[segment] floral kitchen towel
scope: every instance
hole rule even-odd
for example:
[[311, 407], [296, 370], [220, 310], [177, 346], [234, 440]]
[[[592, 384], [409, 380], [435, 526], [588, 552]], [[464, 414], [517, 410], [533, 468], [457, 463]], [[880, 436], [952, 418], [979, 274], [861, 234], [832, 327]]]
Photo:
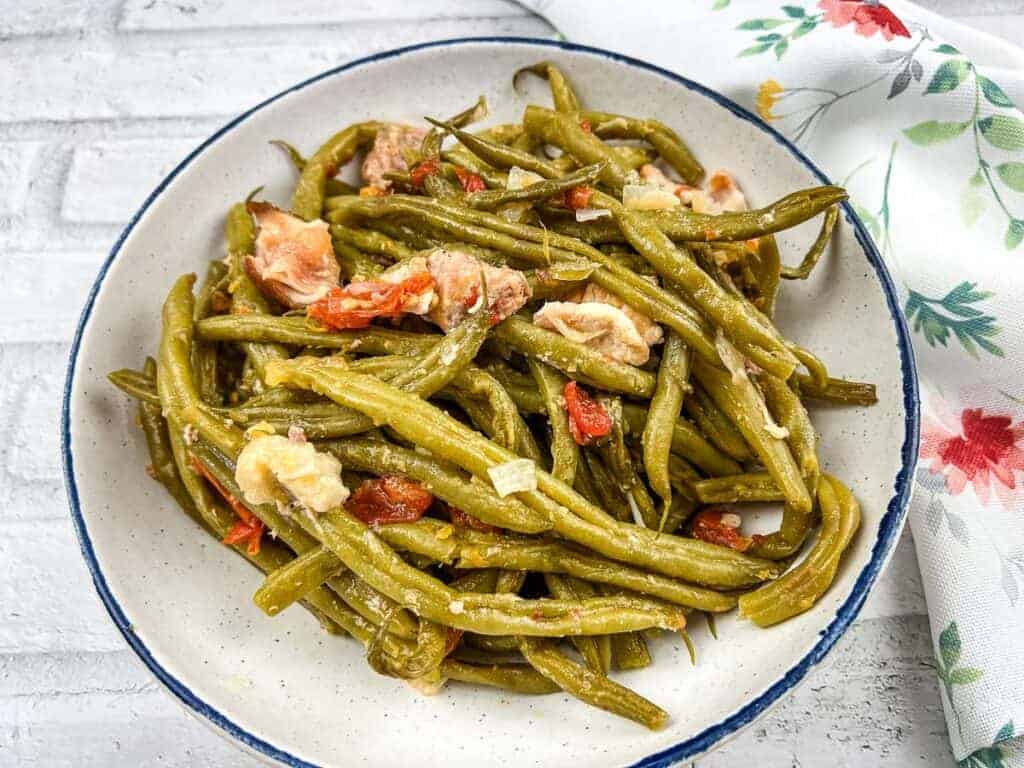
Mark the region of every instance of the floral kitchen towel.
[[918, 359], [924, 414], [917, 485], [910, 515], [928, 600], [939, 677], [953, 751], [964, 767], [1024, 765], [1024, 420], [1024, 329], [1021, 324], [1024, 292], [1024, 119], [1014, 100], [1024, 97], [1024, 52], [898, 0], [684, 0], [623, 4], [606, 0], [526, 0], [569, 40], [609, 48], [654, 62], [714, 88], [757, 113], [804, 149], [835, 180], [845, 186], [899, 284]]

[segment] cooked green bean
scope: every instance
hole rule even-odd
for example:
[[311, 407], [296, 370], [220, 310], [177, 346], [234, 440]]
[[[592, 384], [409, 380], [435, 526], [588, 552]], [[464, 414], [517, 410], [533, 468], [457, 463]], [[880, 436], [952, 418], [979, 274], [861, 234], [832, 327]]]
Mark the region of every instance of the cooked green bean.
[[637, 139], [646, 141], [652, 145], [666, 162], [689, 184], [697, 184], [704, 175], [704, 170], [677, 133], [659, 121], [650, 119], [646, 120], [625, 116], [587, 110], [581, 115], [589, 122], [592, 132], [601, 139]]
[[392, 261], [400, 261], [410, 258], [417, 252], [403, 243], [374, 230], [362, 229], [357, 229], [334, 223], [329, 229], [334, 244], [343, 243], [355, 248], [364, 253], [374, 253], [386, 257]]
[[671, 486], [669, 481], [668, 462], [674, 431], [686, 393], [693, 388], [688, 383], [690, 353], [683, 342], [674, 332], [670, 332], [666, 338], [658, 373], [656, 389], [652, 397], [642, 435], [643, 463], [651, 487], [666, 503], [671, 497]]
[[505, 664], [483, 665], [471, 664], [447, 658], [441, 665], [442, 677], [463, 682], [478, 684], [528, 695], [537, 695], [550, 694], [561, 690], [559, 686], [543, 676], [531, 667], [521, 664]]
[[775, 422], [787, 432], [786, 440], [810, 494], [815, 495], [820, 472], [820, 468], [817, 453], [818, 436], [806, 410], [798, 395], [793, 391], [787, 383], [769, 375], [759, 377], [759, 384], [769, 411]]
[[[716, 476], [741, 473], [741, 465], [709, 443], [692, 424], [680, 416], [674, 424], [671, 440], [671, 450], [690, 461], [708, 474]], [[624, 420], [630, 434], [641, 435], [648, 417], [647, 411], [641, 406], [631, 403], [623, 403]]]
[[532, 73], [546, 80], [550, 88], [555, 109], [560, 112], [575, 115], [581, 110], [579, 99], [563, 74], [552, 62], [543, 61], [530, 66], [524, 67], [516, 71], [513, 76], [513, 86], [516, 87], [520, 76], [526, 73]]
[[773, 502], [784, 501], [785, 498], [768, 472], [755, 472], [698, 480], [692, 485], [701, 504], [714, 504], [756, 502]]
[[649, 397], [654, 393], [656, 377], [650, 373], [629, 365], [612, 361], [590, 347], [533, 324], [517, 316], [509, 318], [492, 330], [493, 336], [521, 353], [541, 360], [571, 377], [609, 390], [642, 397]]
[[594, 164], [577, 170], [561, 178], [539, 182], [514, 190], [501, 189], [476, 192], [466, 196], [464, 202], [467, 206], [483, 210], [493, 210], [502, 205], [512, 202], [530, 202], [549, 199], [579, 186], [593, 182], [603, 169], [603, 164]]
[[[192, 360], [193, 372], [201, 398], [205, 402], [212, 405], [220, 405], [221, 399], [217, 374], [218, 365], [217, 358], [217, 349], [215, 344], [197, 341], [192, 347]], [[220, 291], [228, 272], [226, 265], [219, 261], [214, 261], [207, 267], [207, 272], [199, 291], [194, 310], [194, 322], [213, 314], [214, 295]]]
[[318, 547], [301, 554], [281, 568], [270, 573], [253, 597], [254, 603], [269, 616], [275, 616], [283, 610], [342, 571], [344, 567], [336, 557], [328, 551]]
[[292, 197], [291, 213], [307, 221], [320, 218], [325, 196], [326, 182], [362, 148], [372, 143], [381, 125], [375, 121], [350, 125], [327, 140], [309, 159], [302, 170]]
[[[485, 97], [481, 95], [475, 104], [451, 117], [447, 122], [457, 128], [462, 128], [474, 122], [484, 119], [488, 113], [488, 106]], [[424, 160], [439, 156], [445, 133], [435, 125], [424, 138], [420, 150], [420, 159]]]
[[[280, 139], [270, 141], [269, 143], [280, 148], [288, 157], [294, 168], [301, 174], [307, 163], [306, 158], [290, 143]], [[329, 196], [359, 193], [357, 188], [337, 178], [328, 178], [325, 183], [325, 194]]]
[[558, 147], [571, 155], [578, 161], [585, 164], [606, 163], [600, 175], [600, 180], [615, 192], [620, 191], [631, 175], [635, 173], [612, 148], [595, 135], [584, 130], [580, 124], [578, 115], [571, 115], [557, 112], [533, 105], [529, 105], [524, 112], [523, 125], [527, 131], [547, 143]]
[[[606, 636], [573, 636], [570, 640], [590, 670], [606, 675], [609, 669], [606, 659], [610, 662], [610, 656], [611, 648]], [[544, 582], [551, 596], [559, 599], [572, 600], [579, 600], [585, 597], [592, 597], [596, 595], [596, 590], [591, 589], [586, 593], [583, 588], [587, 583], [550, 573], [544, 573]]]
[[563, 405], [562, 394], [568, 379], [552, 367], [534, 358], [529, 358], [528, 363], [538, 391], [544, 402], [544, 409], [547, 414], [551, 435], [550, 439], [552, 464], [551, 475], [569, 485], [573, 485], [580, 457], [579, 449], [571, 434], [567, 413]]
[[727, 418], [702, 388], [696, 385], [684, 401], [683, 408], [687, 415], [691, 417], [701, 431], [713, 445], [738, 462], [744, 462], [751, 459], [752, 455], [742, 435], [732, 422]]
[[823, 219], [822, 226], [817, 237], [803, 258], [800, 264], [795, 267], [782, 266], [781, 271], [781, 277], [788, 279], [795, 279], [804, 280], [808, 278], [828, 245], [834, 228], [838, 220], [839, 206], [834, 204], [826, 213]]
[[852, 381], [830, 377], [824, 385], [818, 383], [812, 377], [798, 373], [796, 379], [799, 393], [804, 397], [835, 404], [841, 404], [869, 406], [878, 402], [875, 384]]
[[667, 724], [668, 714], [643, 697], [604, 676], [575, 663], [561, 653], [553, 642], [535, 638], [523, 638], [519, 649], [534, 669], [560, 686], [563, 690], [584, 702], [639, 723], [652, 730], [659, 730]]
[[834, 579], [843, 553], [849, 545], [860, 523], [860, 508], [854, 496], [843, 483], [831, 475], [823, 474], [818, 487], [818, 498], [821, 511], [822, 523], [818, 538], [806, 559], [772, 584], [742, 596], [739, 601], [740, 613], [759, 626], [767, 627], [806, 611], [824, 595]]
[[707, 365], [702, 360], [695, 360], [693, 368], [694, 375], [718, 406], [740, 430], [789, 503], [797, 510], [808, 512], [812, 506], [811, 497], [800, 471], [786, 442], [771, 431], [770, 418], [762, 395], [753, 382], [746, 376], [735, 376], [726, 371]]
[[340, 267], [342, 276], [347, 280], [357, 282], [375, 279], [380, 275], [384, 268], [371, 258], [349, 244], [334, 238], [333, 243], [334, 251]]

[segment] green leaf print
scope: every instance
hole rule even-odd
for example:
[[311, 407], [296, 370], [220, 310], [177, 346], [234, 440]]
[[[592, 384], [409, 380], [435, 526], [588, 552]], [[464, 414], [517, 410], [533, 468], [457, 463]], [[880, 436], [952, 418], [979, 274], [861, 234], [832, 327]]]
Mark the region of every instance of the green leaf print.
[[978, 126], [982, 134], [989, 143], [998, 148], [1010, 151], [1018, 151], [1024, 148], [1024, 122], [1017, 117], [1006, 115], [998, 114], [983, 118], [978, 121]]
[[942, 663], [945, 668], [952, 667], [958, 662], [961, 655], [962, 645], [957, 624], [954, 620], [940, 633], [939, 640], [939, 645]]
[[1018, 219], [1013, 219], [1009, 224], [1004, 239], [1004, 243], [1007, 250], [1012, 250], [1019, 246], [1024, 239], [1024, 220]]
[[925, 91], [925, 94], [931, 94], [948, 92], [957, 89], [971, 71], [971, 65], [963, 59], [947, 60], [937, 69]]
[[1012, 720], [1008, 720], [1000, 729], [995, 736], [994, 743], [998, 744], [1014, 738], [1014, 725]]
[[937, 52], [949, 55], [959, 55], [960, 51], [954, 46], [944, 43], [933, 49], [936, 53]]
[[964, 686], [972, 684], [981, 679], [984, 674], [982, 670], [972, 667], [956, 667], [962, 655], [962, 645], [958, 627], [956, 621], [952, 621], [939, 635], [938, 648], [939, 654], [936, 658], [936, 673], [942, 683], [947, 700], [954, 714], [955, 721], [962, 740], [963, 736], [959, 712], [954, 697], [954, 689], [958, 686]]
[[751, 19], [741, 23], [735, 28], [738, 30], [766, 30], [781, 26], [789, 22], [785, 20], [762, 18], [760, 19]]
[[991, 103], [996, 106], [1007, 108], [1012, 108], [1014, 104], [1005, 93], [998, 84], [986, 77], [979, 75], [978, 79], [984, 96]]
[[791, 18], [804, 18], [806, 15], [806, 11], [800, 6], [787, 5], [780, 8], [784, 13]]
[[983, 672], [975, 668], [958, 668], [949, 672], [949, 680], [952, 685], [966, 685], [977, 681], [983, 676]]
[[726, 8], [730, 5], [731, 0], [715, 0], [712, 10], [717, 11]]
[[996, 318], [972, 306], [993, 296], [991, 292], [976, 290], [976, 284], [964, 281], [940, 298], [931, 298], [910, 289], [904, 311], [915, 333], [921, 334], [928, 345], [934, 348], [939, 346], [946, 347], [950, 338], [955, 337], [963, 349], [975, 359], [979, 359], [979, 349], [997, 357], [1004, 357], [1004, 352], [992, 339], [1002, 331], [996, 324]]
[[929, 120], [903, 130], [904, 134], [915, 144], [922, 146], [927, 146], [947, 141], [957, 137], [963, 133], [968, 126], [970, 122], [944, 122]]
[[1007, 186], [1017, 192], [1024, 192], [1024, 163], [1020, 162], [1013, 161], [1000, 164], [996, 166], [996, 171], [999, 177], [1003, 182]]

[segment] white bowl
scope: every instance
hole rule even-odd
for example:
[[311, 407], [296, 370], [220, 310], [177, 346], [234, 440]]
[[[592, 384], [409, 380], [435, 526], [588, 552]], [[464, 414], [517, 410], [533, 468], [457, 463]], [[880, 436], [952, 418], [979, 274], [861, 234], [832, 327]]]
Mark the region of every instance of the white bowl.
[[[668, 728], [656, 734], [563, 696], [526, 697], [455, 684], [432, 698], [370, 671], [356, 642], [327, 635], [300, 609], [269, 620], [250, 601], [261, 576], [195, 527], [143, 471], [146, 455], [133, 404], [106, 382], [108, 370], [137, 366], [157, 345], [160, 305], [174, 277], [222, 255], [222, 221], [227, 208], [261, 183], [269, 200], [287, 201], [294, 175], [268, 139], [286, 138], [308, 152], [344, 124], [370, 118], [405, 119], [452, 114], [485, 92], [495, 122], [518, 120], [528, 101], [546, 103], [545, 87], [534, 79], [526, 96], [513, 92], [510, 79], [516, 68], [550, 58], [566, 71], [587, 105], [618, 112], [659, 117], [687, 138], [706, 167], [731, 169], [755, 205], [827, 180], [813, 164], [779, 134], [727, 99], [693, 82], [639, 61], [592, 48], [538, 40], [480, 39], [440, 42], [380, 54], [335, 69], [285, 91], [230, 122], [186, 158], [151, 194], [116, 243], [88, 298], [71, 352], [63, 409], [62, 431], [66, 484], [71, 511], [98, 593], [129, 644], [166, 687], [192, 710], [252, 749], [290, 765], [574, 765], [664, 765], [700, 754], [750, 723], [805, 677], [853, 621], [897, 540], [904, 518], [916, 454], [918, 413], [913, 357], [893, 284], [861, 223], [847, 205], [831, 251], [810, 281], [784, 283], [778, 316], [783, 332], [821, 354], [834, 373], [876, 382], [880, 401], [874, 408], [816, 408], [824, 466], [852, 484], [863, 506], [863, 525], [831, 590], [812, 611], [767, 631], [731, 616], [719, 620], [719, 641], [711, 639], [700, 620], [693, 621], [700, 662], [692, 668], [680, 643], [656, 642], [653, 666], [618, 678], [663, 706], [673, 717]], [[786, 259], [795, 262], [815, 232], [811, 224], [779, 238]]]

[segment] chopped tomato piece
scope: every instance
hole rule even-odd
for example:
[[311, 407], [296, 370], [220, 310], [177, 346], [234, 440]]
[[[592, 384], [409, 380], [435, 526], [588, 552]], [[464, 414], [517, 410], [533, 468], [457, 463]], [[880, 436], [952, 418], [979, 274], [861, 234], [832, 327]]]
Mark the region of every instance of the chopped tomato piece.
[[422, 517], [433, 502], [433, 495], [418, 483], [396, 475], [385, 475], [379, 478], [365, 481], [352, 495], [345, 506], [349, 512], [368, 525], [379, 525], [392, 523], [415, 522]]
[[433, 287], [433, 280], [428, 272], [413, 274], [405, 280], [395, 283], [380, 281], [354, 282], [343, 288], [335, 287], [322, 299], [309, 306], [307, 312], [308, 316], [320, 322], [330, 330], [358, 329], [368, 327], [374, 318], [385, 317], [395, 318], [405, 313], [405, 299], [425, 293]]
[[447, 507], [451, 521], [455, 525], [460, 527], [483, 532], [495, 532], [499, 530], [498, 528], [482, 521], [476, 517], [465, 512], [453, 506], [447, 505]]
[[440, 170], [440, 164], [438, 158], [430, 158], [419, 163], [413, 168], [410, 174], [410, 180], [413, 187], [418, 189], [422, 188], [427, 177], [438, 174]]
[[579, 123], [581, 129], [586, 133], [592, 133], [592, 126], [589, 120], [585, 119], [581, 119]]
[[463, 635], [463, 630], [453, 628], [449, 627], [447, 631], [447, 636], [444, 654], [446, 656], [453, 652], [457, 646]]
[[237, 521], [221, 542], [230, 545], [247, 542], [247, 554], [255, 555], [260, 552], [262, 536], [264, 529], [264, 522], [254, 517], [251, 522]]
[[563, 397], [569, 418], [569, 427], [574, 440], [579, 445], [588, 445], [610, 433], [612, 429], [612, 419], [602, 405], [583, 389], [579, 387], [576, 381], [568, 381], [563, 390]]
[[247, 542], [247, 553], [255, 556], [260, 550], [262, 535], [265, 528], [263, 521], [258, 518], [235, 496], [228, 491], [196, 456], [192, 455], [190, 459], [190, 467], [201, 476], [227, 501], [239, 518], [227, 535], [222, 539], [222, 543], [230, 545]]
[[595, 190], [591, 187], [586, 185], [580, 185], [571, 188], [563, 192], [551, 199], [552, 204], [572, 210], [581, 210], [589, 207], [590, 202]]
[[461, 186], [466, 193], [472, 193], [485, 190], [486, 185], [482, 177], [463, 168], [459, 167], [455, 167], [455, 172]]
[[711, 508], [700, 511], [696, 516], [691, 525], [691, 531], [694, 538], [743, 552], [750, 548], [753, 543], [753, 538], [741, 535], [739, 526], [728, 520], [723, 520], [724, 515], [729, 514], [719, 509]]

